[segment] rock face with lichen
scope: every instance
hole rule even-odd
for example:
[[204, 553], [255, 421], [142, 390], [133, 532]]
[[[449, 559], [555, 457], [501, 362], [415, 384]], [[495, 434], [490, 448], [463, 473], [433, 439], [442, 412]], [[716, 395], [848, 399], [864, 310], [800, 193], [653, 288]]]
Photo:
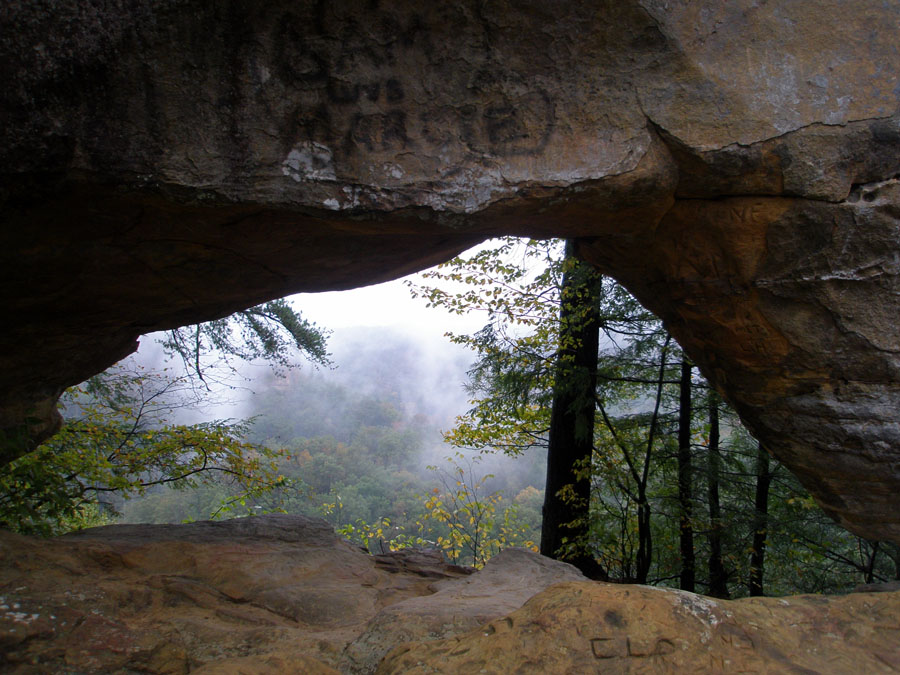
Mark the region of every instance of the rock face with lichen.
[[0, 279], [7, 328], [0, 337], [0, 418], [7, 461], [55, 427], [53, 403], [61, 391], [131, 352], [139, 334], [216, 317], [290, 292], [346, 288], [396, 277], [442, 260], [485, 237], [500, 234], [579, 237], [583, 256], [620, 280], [663, 319], [682, 345], [774, 454], [796, 473], [828, 512], [859, 535], [900, 542], [900, 356], [895, 321], [900, 304], [897, 231], [900, 214], [900, 68], [897, 11], [893, 4], [867, 0], [781, 3], [635, 0], [552, 4], [534, 1], [419, 3], [151, 0], [82, 3], [12, 0], [0, 15], [0, 167]]
[[816, 596], [715, 601], [688, 593], [648, 587], [587, 582], [573, 567], [521, 549], [506, 549], [478, 572], [446, 564], [438, 551], [407, 551], [371, 556], [337, 538], [327, 522], [300, 516], [272, 515], [226, 521], [171, 525], [108, 526], [44, 541], [0, 532], [0, 671], [16, 674], [55, 672], [234, 673], [309, 674], [524, 672], [547, 674], [583, 672], [894, 672], [900, 665], [899, 591], [856, 593], [840, 597]]

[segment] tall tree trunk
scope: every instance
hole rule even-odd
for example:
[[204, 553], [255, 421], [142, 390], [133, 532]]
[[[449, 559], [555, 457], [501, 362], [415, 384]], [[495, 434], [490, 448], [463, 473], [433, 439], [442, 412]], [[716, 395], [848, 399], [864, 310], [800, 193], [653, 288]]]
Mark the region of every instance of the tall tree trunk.
[[680, 589], [695, 592], [695, 562], [693, 528], [692, 462], [691, 449], [692, 389], [691, 385], [692, 367], [686, 359], [682, 359], [680, 380], [678, 445], [678, 486], [680, 513], [680, 532], [679, 536], [681, 560]]
[[900, 545], [890, 542], [884, 542], [885, 552], [890, 557], [894, 564], [894, 579], [900, 581]]
[[707, 485], [710, 523], [708, 537], [710, 550], [708, 563], [709, 575], [709, 596], [726, 599], [730, 597], [727, 584], [727, 576], [722, 557], [722, 527], [719, 488], [719, 477], [721, 469], [720, 440], [718, 396], [714, 390], [710, 389], [708, 403], [709, 436], [707, 466]]
[[[590, 467], [593, 449], [595, 402], [599, 340], [598, 295], [602, 278], [593, 268], [574, 259], [574, 246], [571, 240], [566, 243], [567, 268], [562, 281], [560, 317], [560, 346], [557, 363], [548, 444], [548, 464], [541, 538], [541, 554], [557, 559], [564, 545], [575, 542], [577, 551], [564, 557], [591, 578], [605, 578], [605, 574], [588, 550], [590, 491], [591, 482]], [[572, 486], [563, 499], [559, 492], [567, 486]]]
[[880, 548], [880, 541], [868, 542], [867, 540], [867, 563], [864, 572], [864, 583], [869, 584], [873, 583], [874, 579], [874, 571]]
[[761, 596], [765, 593], [763, 584], [766, 543], [768, 532], [768, 500], [771, 477], [769, 466], [769, 455], [760, 443], [757, 448], [756, 469], [756, 480], [753, 545], [750, 564], [749, 595], [754, 596]]
[[668, 333], [660, 352], [660, 365], [658, 374], [654, 408], [650, 424], [642, 469], [637, 483], [638, 529], [639, 544], [636, 559], [636, 570], [635, 583], [642, 584], [647, 583], [649, 572], [651, 568], [653, 548], [651, 522], [651, 507], [648, 496], [648, 487], [655, 440], [661, 405], [667, 365], [667, 356], [672, 337]]
[[652, 564], [653, 543], [652, 539], [651, 520], [652, 511], [646, 494], [646, 490], [643, 486], [639, 492], [639, 499], [637, 508], [638, 528], [638, 549], [636, 554], [634, 584], [646, 584]]

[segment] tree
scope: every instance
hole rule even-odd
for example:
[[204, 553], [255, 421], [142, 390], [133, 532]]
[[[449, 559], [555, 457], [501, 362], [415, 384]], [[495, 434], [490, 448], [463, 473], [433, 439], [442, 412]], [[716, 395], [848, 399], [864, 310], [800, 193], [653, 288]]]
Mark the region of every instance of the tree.
[[0, 474], [0, 524], [23, 533], [54, 534], [68, 519], [77, 518], [87, 504], [102, 504], [111, 509], [114, 503], [102, 495], [115, 495], [119, 500], [143, 493], [152, 486], [171, 484], [181, 488], [194, 487], [217, 476], [227, 476], [232, 485], [232, 497], [239, 499], [282, 482], [275, 468], [276, 451], [251, 446], [243, 441], [247, 423], [222, 420], [190, 425], [174, 423], [171, 417], [195, 401], [188, 378], [118, 365], [77, 387], [70, 388], [61, 399], [67, 421], [61, 431], [30, 454], [16, 460]]
[[692, 366], [686, 359], [682, 358], [679, 386], [678, 456], [678, 497], [680, 510], [679, 535], [681, 563], [680, 589], [695, 592], [695, 563], [693, 530], [692, 473], [692, 394], [691, 390], [692, 376]]
[[598, 324], [593, 302], [584, 302], [583, 296], [594, 296], [599, 279], [574, 257], [571, 243], [563, 253], [558, 242], [529, 241], [523, 246], [513, 238], [505, 238], [496, 248], [484, 250], [467, 259], [457, 258], [425, 275], [428, 279], [474, 287], [454, 294], [438, 286], [413, 288], [413, 296], [426, 298], [430, 307], [443, 307], [454, 313], [480, 311], [488, 315], [485, 327], [474, 335], [450, 335], [453, 341], [473, 348], [480, 357], [469, 373], [473, 407], [445, 438], [455, 446], [481, 449], [488, 445], [516, 455], [537, 444], [548, 447], [548, 466], [543, 511], [541, 550], [546, 555], [572, 560], [592, 576], [604, 576], [583, 548], [589, 524], [590, 485]]
[[502, 494], [496, 492], [488, 493], [484, 486], [492, 476], [488, 474], [479, 477], [475, 470], [480, 458], [467, 459], [457, 452], [456, 457], [446, 458], [451, 466], [450, 470], [434, 466], [428, 467], [437, 477], [440, 483], [426, 499], [424, 513], [419, 525], [421, 535], [433, 540], [445, 553], [453, 564], [470, 562], [473, 567], [480, 568], [494, 555], [507, 546], [522, 546], [535, 549], [534, 543], [524, 537], [526, 530], [519, 522], [515, 504], [501, 509]]
[[[473, 336], [450, 336], [456, 342], [474, 348], [479, 359], [470, 371], [473, 407], [446, 437], [455, 446], [481, 448], [489, 446], [514, 454], [536, 444], [550, 446], [542, 539], [543, 552], [575, 561], [591, 576], [606, 577], [586, 548], [591, 498], [591, 453], [595, 440], [595, 406], [601, 413], [612, 447], [621, 449], [631, 474], [617, 484], [638, 504], [639, 556], [637, 579], [645, 578], [651, 559], [650, 503], [647, 494], [657, 436], [664, 382], [668, 376], [668, 338], [657, 321], [620, 287], [574, 260], [571, 244], [565, 256], [559, 242], [529, 241], [523, 245], [508, 237], [494, 249], [486, 249], [467, 259], [457, 258], [425, 276], [440, 283], [459, 283], [476, 288], [452, 294], [439, 286], [413, 288], [414, 296], [424, 297], [430, 306], [445, 308], [453, 312], [484, 311], [489, 323]], [[649, 419], [649, 434], [640, 441], [640, 458], [626, 442], [638, 416], [626, 416], [629, 430], [623, 433], [610, 410], [633, 393], [633, 389], [647, 385], [646, 361], [661, 356], [660, 372], [650, 378], [656, 384], [655, 405]], [[624, 373], [621, 358], [597, 359], [601, 331], [611, 353], [621, 354], [615, 340], [625, 338], [627, 350], [640, 365]], [[601, 390], [593, 396], [597, 366], [601, 366]], [[633, 492], [624, 485], [633, 477], [637, 486]]]
[[[515, 456], [535, 445], [545, 445], [549, 428], [555, 366], [557, 361], [559, 305], [562, 281], [562, 248], [559, 241], [521, 240], [509, 237], [497, 240], [497, 245], [477, 252], [469, 258], [457, 257], [422, 275], [431, 286], [409, 285], [413, 297], [423, 298], [429, 307], [442, 308], [452, 313], [476, 312], [485, 315], [486, 325], [473, 335], [448, 333], [451, 342], [471, 348], [479, 358], [468, 373], [473, 406], [444, 437], [455, 447], [482, 448], [489, 446]], [[447, 286], [463, 287], [457, 292], [446, 290]]]
[[756, 469], [756, 483], [753, 524], [753, 541], [751, 552], [750, 572], [748, 588], [751, 596], [762, 596], [764, 588], [765, 557], [768, 533], [768, 513], [769, 493], [772, 476], [770, 472], [768, 453], [760, 443], [757, 448]]
[[709, 544], [708, 571], [709, 576], [708, 591], [709, 595], [726, 599], [730, 596], [727, 584], [728, 577], [723, 559], [723, 527], [719, 487], [721, 468], [719, 415], [719, 397], [714, 390], [710, 388], [707, 403], [709, 426], [707, 450], [707, 489], [709, 516], [708, 540]]
[[311, 362], [326, 365], [330, 363], [326, 345], [327, 334], [296, 312], [285, 299], [278, 299], [240, 311], [223, 318], [167, 331], [161, 342], [168, 355], [180, 357], [186, 371], [205, 383], [206, 357], [214, 354], [231, 367], [231, 358], [249, 361], [262, 358], [278, 369], [291, 367], [293, 355], [298, 352]]
[[559, 339], [548, 440], [547, 473], [541, 535], [541, 554], [556, 558], [569, 541], [576, 542], [576, 549], [569, 548], [566, 558], [590, 577], [605, 579], [607, 575], [586, 547], [590, 522], [591, 480], [591, 466], [594, 444], [595, 391], [596, 387], [600, 327], [597, 296], [602, 288], [602, 278], [587, 265], [577, 260], [574, 255], [574, 243], [570, 241], [566, 246], [560, 302]]
[[452, 468], [428, 466], [440, 483], [423, 495], [415, 495], [422, 509], [412, 518], [405, 514], [397, 519], [381, 516], [362, 518], [349, 516], [344, 497], [340, 495], [320, 506], [321, 513], [335, 526], [337, 533], [371, 553], [383, 553], [413, 546], [438, 547], [453, 564], [468, 564], [481, 569], [491, 557], [510, 546], [526, 547], [536, 551], [537, 547], [528, 537], [529, 526], [520, 520], [518, 503], [502, 507], [503, 496], [499, 491], [488, 492], [485, 485], [493, 477], [489, 474], [478, 476], [476, 467], [481, 458], [467, 459], [457, 452], [455, 457], [445, 458]]
[[226, 360], [264, 358], [277, 367], [290, 367], [294, 347], [315, 363], [328, 364], [324, 333], [296, 313], [285, 300], [275, 300], [215, 321], [169, 331], [162, 344], [169, 355], [178, 354], [185, 365], [185, 374], [177, 375], [168, 370], [153, 372], [120, 364], [64, 393], [60, 403], [66, 422], [60, 432], [31, 453], [4, 467], [0, 473], [0, 525], [26, 532], [51, 534], [75, 522], [89, 505], [105, 504], [111, 510], [114, 502], [100, 496], [113, 494], [118, 501], [143, 493], [152, 486], [171, 485], [184, 489], [227, 476], [226, 511], [246, 504], [247, 497], [285, 483], [276, 470], [277, 449], [252, 446], [244, 441], [249, 423], [219, 420], [195, 424], [178, 423], [171, 418], [181, 409], [199, 404], [201, 396], [192, 384], [192, 376], [204, 382], [208, 356], [215, 352]]
[[[559, 243], [530, 241], [523, 245], [507, 239], [494, 249], [484, 249], [469, 258], [458, 258], [426, 276], [439, 286], [415, 290], [433, 305], [456, 311], [486, 311], [489, 323], [477, 334], [452, 338], [475, 349], [478, 359], [470, 372], [472, 407], [445, 438], [460, 447], [493, 448], [514, 454], [531, 445], [559, 445], [550, 455], [541, 550], [582, 564], [591, 557], [604, 578], [617, 581], [674, 585], [723, 597], [749, 594], [848, 590], [855, 584], [894, 578], [900, 566], [895, 548], [853, 537], [828, 520], [802, 487], [749, 436], [734, 413], [696, 373], [659, 321], [612, 279], [598, 277], [595, 292], [580, 292], [566, 300], [568, 264]], [[592, 368], [577, 348], [584, 345], [596, 355], [595, 411], [582, 404]], [[598, 348], [584, 327], [567, 320], [571, 314], [583, 321], [596, 315], [599, 332]], [[574, 431], [591, 425], [593, 454], [585, 459], [585, 436]], [[705, 458], [705, 490], [698, 489], [700, 459]], [[467, 286], [455, 294], [440, 285], [455, 282]], [[580, 517], [586, 504], [590, 505], [587, 520]]]
[[[615, 416], [608, 411], [610, 402], [598, 393], [597, 402], [604, 429], [608, 434], [600, 437], [598, 445], [599, 454], [606, 459], [607, 466], [617, 464], [618, 453], [627, 470], [600, 475], [601, 481], [609, 474], [621, 494], [616, 498], [622, 513], [620, 528], [620, 558], [612, 557], [606, 565], [609, 570], [618, 569], [609, 576], [624, 581], [647, 584], [653, 562], [653, 538], [651, 480], [654, 476], [654, 468], [658, 463], [658, 443], [664, 390], [669, 364], [670, 337], [667, 336], [655, 355], [659, 366], [655, 379], [643, 379], [647, 376], [637, 373], [623, 379], [624, 381], [653, 387], [652, 410], [649, 414], [638, 412]], [[626, 547], [628, 526], [633, 511], [637, 542], [629, 551]], [[614, 378], [608, 377], [607, 384], [617, 382]], [[637, 342], [630, 347], [646, 348]]]

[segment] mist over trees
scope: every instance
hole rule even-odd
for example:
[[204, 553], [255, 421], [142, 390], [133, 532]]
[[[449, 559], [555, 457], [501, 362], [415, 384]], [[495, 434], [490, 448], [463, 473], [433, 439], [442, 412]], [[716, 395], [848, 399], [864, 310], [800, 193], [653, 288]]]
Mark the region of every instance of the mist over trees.
[[[264, 369], [242, 388], [241, 403], [228, 411], [252, 421], [245, 437], [250, 445], [278, 454], [278, 470], [285, 482], [272, 491], [231, 499], [226, 486], [205, 486], [192, 490], [162, 489], [122, 504], [123, 515], [128, 522], [177, 522], [208, 517], [227, 502], [229, 515], [262, 513], [277, 510], [323, 516], [349, 538], [376, 551], [400, 545], [440, 545], [451, 559], [481, 564], [502, 545], [529, 543], [539, 537], [540, 505], [544, 460], [539, 448], [525, 461], [499, 456], [455, 456], [440, 436], [468, 406], [464, 382], [471, 354], [438, 341], [433, 344], [392, 329], [369, 328], [345, 331], [332, 337], [329, 346], [334, 367], [303, 367], [277, 373]], [[470, 533], [467, 511], [481, 513], [479, 525]]]
[[[558, 241], [527, 241], [507, 238], [488, 248], [455, 259], [425, 274], [426, 284], [415, 286], [413, 293], [450, 312], [483, 311], [489, 320], [478, 334], [452, 336], [475, 351], [478, 359], [470, 371], [474, 405], [446, 438], [458, 447], [488, 447], [513, 455], [534, 444], [549, 447], [549, 471], [543, 509], [542, 553], [575, 563], [589, 576], [613, 581], [669, 585], [722, 597], [794, 592], [837, 592], [862, 582], [900, 578], [900, 553], [896, 546], [857, 539], [827, 519], [799, 483], [757, 444], [668, 334], [662, 324], [619, 285], [578, 263], [571, 248]], [[448, 291], [447, 284], [461, 284], [464, 288]]]
[[329, 337], [281, 300], [205, 327], [187, 327], [166, 336], [164, 348], [175, 360], [163, 363], [159, 354], [131, 360], [69, 392], [63, 400], [67, 425], [62, 434], [0, 475], [0, 510], [5, 527], [47, 534], [112, 522], [177, 522], [279, 511], [323, 516], [344, 536], [374, 553], [405, 546], [437, 546], [454, 562], [479, 566], [504, 546], [525, 545], [573, 562], [595, 578], [679, 587], [720, 597], [848, 590], [858, 583], [900, 578], [900, 553], [894, 545], [857, 539], [828, 520], [798, 482], [760, 447], [652, 314], [615, 282], [583, 266], [561, 242], [507, 239], [493, 242], [419, 277], [412, 291], [436, 308], [482, 315], [483, 329], [427, 341], [413, 331], [370, 327], [340, 330]]
[[105, 521], [122, 500], [142, 495], [152, 487], [173, 486], [183, 490], [220, 482], [226, 476], [232, 500], [240, 500], [283, 483], [273, 460], [278, 452], [246, 443], [247, 422], [209, 418], [190, 424], [179, 418], [186, 409], [203, 405], [211, 386], [204, 375], [215, 369], [209, 361], [224, 360], [227, 371], [236, 372], [229, 358], [247, 361], [262, 357], [275, 366], [289, 367], [291, 355], [298, 353], [313, 363], [327, 365], [324, 334], [283, 300], [274, 300], [218, 320], [170, 331], [159, 341], [166, 354], [181, 357], [182, 372], [166, 367], [149, 369], [130, 358], [64, 392], [59, 403], [66, 421], [61, 430], [34, 451], [0, 469], [0, 524], [25, 533], [50, 534]]

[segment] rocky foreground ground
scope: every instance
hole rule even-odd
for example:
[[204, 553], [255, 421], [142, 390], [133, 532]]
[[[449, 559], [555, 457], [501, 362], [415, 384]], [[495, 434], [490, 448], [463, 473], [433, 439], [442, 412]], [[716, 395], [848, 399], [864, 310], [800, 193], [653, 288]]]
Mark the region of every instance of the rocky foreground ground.
[[679, 591], [589, 582], [572, 567], [520, 549], [507, 549], [478, 572], [446, 564], [438, 552], [410, 551], [370, 556], [336, 537], [326, 522], [297, 516], [274, 515], [228, 521], [172, 525], [110, 526], [44, 541], [0, 532], [0, 671], [12, 673], [375, 673], [603, 673], [708, 672], [885, 673], [900, 671], [900, 595], [899, 591], [721, 601]]

